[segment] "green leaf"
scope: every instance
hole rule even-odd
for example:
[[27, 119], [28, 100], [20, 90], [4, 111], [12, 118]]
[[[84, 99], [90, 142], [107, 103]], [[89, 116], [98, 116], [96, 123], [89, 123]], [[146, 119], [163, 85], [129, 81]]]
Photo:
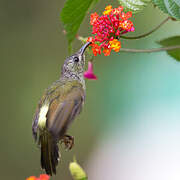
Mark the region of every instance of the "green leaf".
[[97, 0], [67, 0], [61, 13], [61, 20], [62, 20], [68, 41], [69, 45], [70, 45], [75, 38], [75, 37], [80, 26], [87, 12], [91, 5], [97, 2]]
[[162, 11], [172, 17], [178, 20], [180, 20], [180, 0], [152, 0], [153, 3]]
[[121, 5], [126, 9], [133, 12], [134, 13], [139, 12], [139, 11], [143, 10], [144, 7], [148, 5], [147, 4], [152, 0], [118, 0]]
[[[173, 36], [175, 37], [171, 37], [160, 41], [158, 43], [164, 46], [167, 46], [180, 45], [180, 36]], [[174, 50], [170, 50], [166, 52], [170, 55], [170, 56], [174, 58], [178, 61], [180, 61], [180, 47], [179, 49]]]

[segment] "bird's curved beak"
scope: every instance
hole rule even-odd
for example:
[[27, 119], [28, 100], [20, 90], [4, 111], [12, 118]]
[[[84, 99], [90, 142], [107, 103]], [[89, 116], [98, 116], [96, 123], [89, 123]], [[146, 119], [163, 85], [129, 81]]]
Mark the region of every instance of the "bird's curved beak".
[[91, 43], [92, 42], [87, 42], [87, 43], [83, 45], [79, 51], [80, 54], [83, 55], [86, 49]]

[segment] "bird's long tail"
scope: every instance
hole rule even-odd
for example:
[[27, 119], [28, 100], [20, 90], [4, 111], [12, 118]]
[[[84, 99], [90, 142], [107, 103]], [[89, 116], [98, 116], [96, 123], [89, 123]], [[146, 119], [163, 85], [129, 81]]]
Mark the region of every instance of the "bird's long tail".
[[56, 174], [56, 166], [58, 165], [59, 155], [59, 149], [57, 144], [53, 139], [49, 132], [45, 131], [40, 134], [39, 141], [41, 149], [41, 165], [42, 169], [45, 169], [46, 173], [52, 176], [52, 174]]

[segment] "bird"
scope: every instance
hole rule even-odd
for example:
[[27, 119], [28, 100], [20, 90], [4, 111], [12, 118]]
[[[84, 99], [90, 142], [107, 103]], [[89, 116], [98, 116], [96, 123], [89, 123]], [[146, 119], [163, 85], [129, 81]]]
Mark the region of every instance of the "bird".
[[60, 78], [47, 88], [44, 93], [38, 104], [33, 120], [32, 127], [32, 133], [36, 143], [40, 146], [41, 156], [40, 160], [41, 164], [41, 168], [45, 170], [46, 174], [51, 175], [56, 174], [56, 170], [60, 156], [59, 148], [58, 146], [59, 142], [64, 143], [66, 148], [70, 150], [74, 144], [74, 140], [73, 136], [68, 135], [67, 132], [69, 126], [76, 117], [81, 112], [85, 99], [85, 81], [83, 76], [85, 64], [85, 51], [87, 47], [92, 43], [88, 42], [82, 46], [79, 51], [72, 55], [67, 57], [62, 67], [61, 74]]

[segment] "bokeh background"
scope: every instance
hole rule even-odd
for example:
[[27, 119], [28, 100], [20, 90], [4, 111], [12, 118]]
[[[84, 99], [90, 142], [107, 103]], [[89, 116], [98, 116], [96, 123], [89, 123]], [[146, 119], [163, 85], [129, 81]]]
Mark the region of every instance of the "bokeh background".
[[[62, 158], [59, 164], [57, 176], [52, 177], [53, 180], [65, 180], [72, 179], [67, 166], [73, 159], [74, 154], [79, 162], [85, 169], [91, 180], [108, 180], [112, 179], [133, 180], [180, 180], [180, 64], [163, 52], [151, 54], [131, 54], [125, 53], [113, 54], [109, 57], [100, 56], [96, 58], [94, 66], [99, 81], [87, 81], [87, 96], [85, 105], [82, 113], [71, 126], [69, 133], [75, 137], [75, 145], [72, 151], [66, 152], [61, 146]], [[0, 140], [0, 179], [7, 180], [15, 179], [22, 180], [31, 175], [38, 175], [42, 172], [40, 168], [40, 152], [32, 137], [31, 129], [32, 119], [39, 99], [46, 88], [59, 77], [61, 66], [68, 54], [67, 49], [67, 42], [63, 32], [63, 27], [60, 21], [59, 15], [65, 1], [61, 0], [33, 0], [29, 1], [19, 0], [0, 0], [0, 9], [1, 24], [0, 33], [1, 38], [0, 45], [0, 69], [1, 86], [0, 90], [1, 100], [0, 107], [1, 111]], [[147, 38], [140, 40], [122, 41], [122, 46], [129, 48], [143, 48], [160, 47], [154, 42], [166, 37], [180, 34], [180, 22], [169, 22], [158, 31]], [[150, 4], [144, 11], [134, 16], [135, 32], [130, 35], [140, 34], [147, 31], [167, 17]], [[79, 35], [90, 36], [89, 13], [80, 28]], [[101, 12], [104, 7], [109, 4], [117, 5], [116, 1], [99, 1], [94, 11]], [[74, 41], [74, 52], [81, 46], [81, 42]]]

